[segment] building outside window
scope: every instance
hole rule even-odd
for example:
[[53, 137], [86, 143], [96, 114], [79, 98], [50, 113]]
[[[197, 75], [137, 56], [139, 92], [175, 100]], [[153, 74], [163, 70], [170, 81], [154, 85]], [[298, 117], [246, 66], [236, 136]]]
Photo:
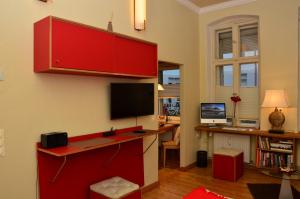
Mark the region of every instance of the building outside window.
[[179, 95], [180, 77], [180, 70], [178, 69], [168, 69], [166, 70], [160, 70], [159, 79], [159, 83], [163, 86], [164, 90], [163, 91], [159, 91], [159, 114], [161, 115], [176, 116], [180, 116], [180, 99]]

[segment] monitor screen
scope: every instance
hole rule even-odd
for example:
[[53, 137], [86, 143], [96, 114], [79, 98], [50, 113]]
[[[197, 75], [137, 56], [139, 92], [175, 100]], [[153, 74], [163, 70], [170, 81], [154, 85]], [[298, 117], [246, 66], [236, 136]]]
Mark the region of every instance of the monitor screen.
[[116, 119], [121, 118], [141, 116], [148, 115], [154, 115], [154, 83], [111, 83], [111, 99], [110, 103], [111, 119]]
[[226, 108], [225, 103], [201, 103], [200, 112], [201, 118], [200, 122], [203, 123], [225, 123], [227, 122], [226, 117]]

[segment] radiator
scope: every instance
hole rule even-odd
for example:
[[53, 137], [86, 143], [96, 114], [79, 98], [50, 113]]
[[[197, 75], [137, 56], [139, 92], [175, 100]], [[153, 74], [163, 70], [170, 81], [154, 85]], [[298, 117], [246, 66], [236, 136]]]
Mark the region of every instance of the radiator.
[[225, 147], [226, 148], [233, 148], [242, 150], [244, 154], [244, 162], [249, 163], [250, 163], [250, 136], [246, 135], [238, 135], [230, 134], [214, 133], [213, 146], [214, 151], [218, 150], [217, 149]]

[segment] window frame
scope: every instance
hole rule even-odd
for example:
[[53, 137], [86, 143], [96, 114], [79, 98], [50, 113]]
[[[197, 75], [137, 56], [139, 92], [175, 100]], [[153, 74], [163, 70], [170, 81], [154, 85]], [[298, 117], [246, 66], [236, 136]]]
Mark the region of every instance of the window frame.
[[[180, 94], [180, 88], [181, 78], [180, 80], [181, 74], [181, 70], [179, 64], [178, 66], [169, 68], [165, 68], [164, 70], [160, 70], [159, 72], [158, 83], [162, 85], [163, 86], [165, 90], [163, 91], [158, 91], [158, 105], [159, 107], [158, 114], [161, 115], [163, 111], [164, 101], [165, 100], [171, 100], [176, 99], [178, 103], [179, 100], [179, 107], [177, 111], [176, 112], [176, 108], [170, 109], [172, 110], [176, 113], [178, 113], [178, 115], [167, 115], [169, 116], [180, 117], [181, 114], [180, 109], [181, 111]], [[172, 70], [178, 70], [179, 74], [179, 83], [164, 84], [164, 71], [169, 71]], [[168, 96], [164, 96], [166, 93], [167, 95]], [[170, 97], [168, 94], [171, 94]]]
[[[209, 101], [214, 101], [216, 96], [217, 77], [216, 74], [218, 66], [225, 65], [232, 65], [233, 71], [232, 88], [233, 92], [239, 93], [241, 85], [240, 84], [240, 79], [241, 73], [240, 68], [241, 64], [245, 64], [250, 63], [258, 64], [257, 75], [257, 79], [258, 99], [260, 99], [260, 67], [260, 53], [261, 55], [260, 49], [259, 20], [257, 16], [250, 16], [234, 16], [228, 17], [218, 21], [209, 24], [208, 29], [208, 52], [207, 67], [208, 79], [208, 83], [207, 88]], [[256, 56], [241, 57], [240, 30], [257, 27], [258, 37], [258, 55]], [[233, 57], [231, 58], [219, 59], [219, 34], [223, 32], [228, 32], [230, 29], [232, 32], [232, 51]], [[237, 106], [236, 115], [238, 119], [259, 119], [259, 115], [255, 118], [239, 118], [239, 109]], [[259, 107], [257, 107], [257, 108], [259, 112]], [[233, 117], [230, 114], [229, 117]]]

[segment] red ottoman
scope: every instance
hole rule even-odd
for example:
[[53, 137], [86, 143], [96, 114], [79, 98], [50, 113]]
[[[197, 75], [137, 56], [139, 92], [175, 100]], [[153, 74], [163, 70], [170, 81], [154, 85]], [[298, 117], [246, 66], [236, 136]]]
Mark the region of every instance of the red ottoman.
[[213, 177], [225, 180], [231, 181], [235, 181], [239, 179], [243, 174], [243, 154], [242, 150], [225, 148], [221, 148], [214, 152], [213, 157]]

